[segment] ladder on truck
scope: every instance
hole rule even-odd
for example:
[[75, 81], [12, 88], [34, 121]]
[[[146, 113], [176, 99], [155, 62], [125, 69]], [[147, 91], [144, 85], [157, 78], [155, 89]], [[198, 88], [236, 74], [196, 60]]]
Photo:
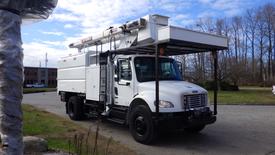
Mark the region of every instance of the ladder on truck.
[[107, 60], [108, 58], [104, 55], [101, 53], [99, 55], [100, 72], [99, 91], [99, 102], [105, 104], [106, 104], [107, 100], [107, 62], [108, 64]]

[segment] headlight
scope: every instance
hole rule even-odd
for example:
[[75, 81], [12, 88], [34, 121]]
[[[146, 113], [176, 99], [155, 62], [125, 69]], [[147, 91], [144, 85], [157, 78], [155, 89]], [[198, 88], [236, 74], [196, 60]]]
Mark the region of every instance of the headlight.
[[[160, 100], [159, 103], [159, 107], [162, 108], [173, 108], [174, 106], [171, 102], [167, 101]], [[156, 101], [155, 104], [156, 106]]]

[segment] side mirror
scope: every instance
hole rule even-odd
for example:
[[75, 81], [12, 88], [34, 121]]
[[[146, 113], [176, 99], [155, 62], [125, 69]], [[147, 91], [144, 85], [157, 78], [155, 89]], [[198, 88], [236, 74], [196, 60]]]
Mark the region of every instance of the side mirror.
[[117, 82], [119, 81], [118, 75], [116, 73], [114, 76], [114, 81]]
[[115, 70], [114, 77], [114, 81], [117, 82], [119, 81], [119, 75], [118, 77], [119, 71], [119, 62], [117, 61], [114, 66], [114, 72]]
[[181, 74], [182, 77], [183, 72], [182, 63], [178, 61], [176, 61], [178, 68]]

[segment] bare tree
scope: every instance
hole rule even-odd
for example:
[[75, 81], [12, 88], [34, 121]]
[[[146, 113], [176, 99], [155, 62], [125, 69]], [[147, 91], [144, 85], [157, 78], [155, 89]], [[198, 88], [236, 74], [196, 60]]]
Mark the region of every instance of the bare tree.
[[241, 23], [242, 19], [242, 18], [238, 16], [236, 16], [232, 18], [232, 27], [234, 38], [234, 42], [235, 58], [237, 64], [238, 62], [239, 52], [240, 36], [240, 32], [242, 21]]
[[[209, 71], [211, 72], [213, 71], [213, 67], [211, 61], [210, 61], [212, 57], [211, 55], [204, 53], [199, 53], [197, 54], [198, 64], [198, 70], [199, 74], [201, 77], [201, 81], [204, 81], [208, 79], [211, 74], [206, 73]], [[204, 32], [213, 33], [213, 34], [216, 33], [215, 30], [215, 23], [214, 19], [210, 17], [205, 17], [207, 18], [201, 18], [196, 22], [196, 26], [197, 30]]]
[[246, 37], [249, 38], [249, 39], [251, 43], [251, 53], [252, 59], [251, 57], [252, 61], [252, 74], [254, 79], [255, 73], [255, 37], [257, 21], [255, 9], [250, 9], [248, 10], [247, 10], [245, 18], [246, 23], [247, 27], [247, 33]]
[[272, 35], [273, 25], [272, 27], [275, 9], [273, 5], [269, 3], [265, 5], [264, 4], [263, 10], [263, 14], [266, 25], [268, 41], [268, 79], [271, 80], [273, 75], [272, 70]]
[[[221, 81], [225, 81], [230, 75], [228, 70], [230, 65], [229, 61], [229, 49], [227, 49], [226, 52], [220, 52], [219, 55], [219, 59], [218, 76], [218, 80]], [[227, 19], [217, 19], [216, 24], [216, 32], [218, 35], [222, 35], [226, 36], [229, 40], [230, 42], [229, 32], [230, 34], [230, 27]]]
[[[219, 65], [219, 80], [229, 81], [235, 84], [253, 84], [258, 85], [262, 83], [267, 84], [268, 80], [271, 81], [275, 78], [275, 9], [275, 4], [269, 3], [264, 6], [247, 10], [243, 15], [233, 17], [228, 20], [226, 18], [222, 19], [216, 19], [209, 17], [200, 19], [196, 22], [195, 29], [205, 32], [215, 33], [219, 35], [224, 35], [228, 37], [229, 45], [227, 52], [223, 52], [218, 55], [220, 60]], [[193, 57], [195, 67], [189, 67], [196, 77], [193, 79], [197, 79], [199, 75], [207, 77], [199, 80], [206, 80], [210, 79], [208, 76], [208, 71], [211, 72], [213, 67], [210, 62], [211, 58], [207, 55], [197, 55]]]
[[264, 57], [264, 43], [265, 31], [263, 15], [260, 9], [257, 13], [257, 33], [258, 47], [260, 52], [259, 57], [260, 64], [259, 69], [260, 71], [259, 76], [259, 80], [262, 81], [264, 80], [263, 70], [264, 66], [263, 55]]

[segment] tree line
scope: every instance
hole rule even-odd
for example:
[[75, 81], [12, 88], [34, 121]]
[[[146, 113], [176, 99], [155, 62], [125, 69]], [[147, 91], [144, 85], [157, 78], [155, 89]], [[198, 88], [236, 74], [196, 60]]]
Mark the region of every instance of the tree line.
[[[191, 28], [196, 30], [226, 36], [228, 39], [229, 49], [218, 53], [219, 62], [218, 73], [218, 78], [220, 82], [227, 82], [236, 85], [250, 85], [269, 86], [275, 83], [275, 4], [269, 3], [259, 7], [246, 10], [242, 15], [226, 18], [221, 18], [217, 19], [210, 17], [204, 18], [200, 18]], [[185, 79], [195, 82], [200, 83], [207, 81], [211, 81], [213, 73], [212, 55], [208, 53], [199, 53], [197, 54], [181, 56], [177, 58], [183, 63], [183, 74]]]

